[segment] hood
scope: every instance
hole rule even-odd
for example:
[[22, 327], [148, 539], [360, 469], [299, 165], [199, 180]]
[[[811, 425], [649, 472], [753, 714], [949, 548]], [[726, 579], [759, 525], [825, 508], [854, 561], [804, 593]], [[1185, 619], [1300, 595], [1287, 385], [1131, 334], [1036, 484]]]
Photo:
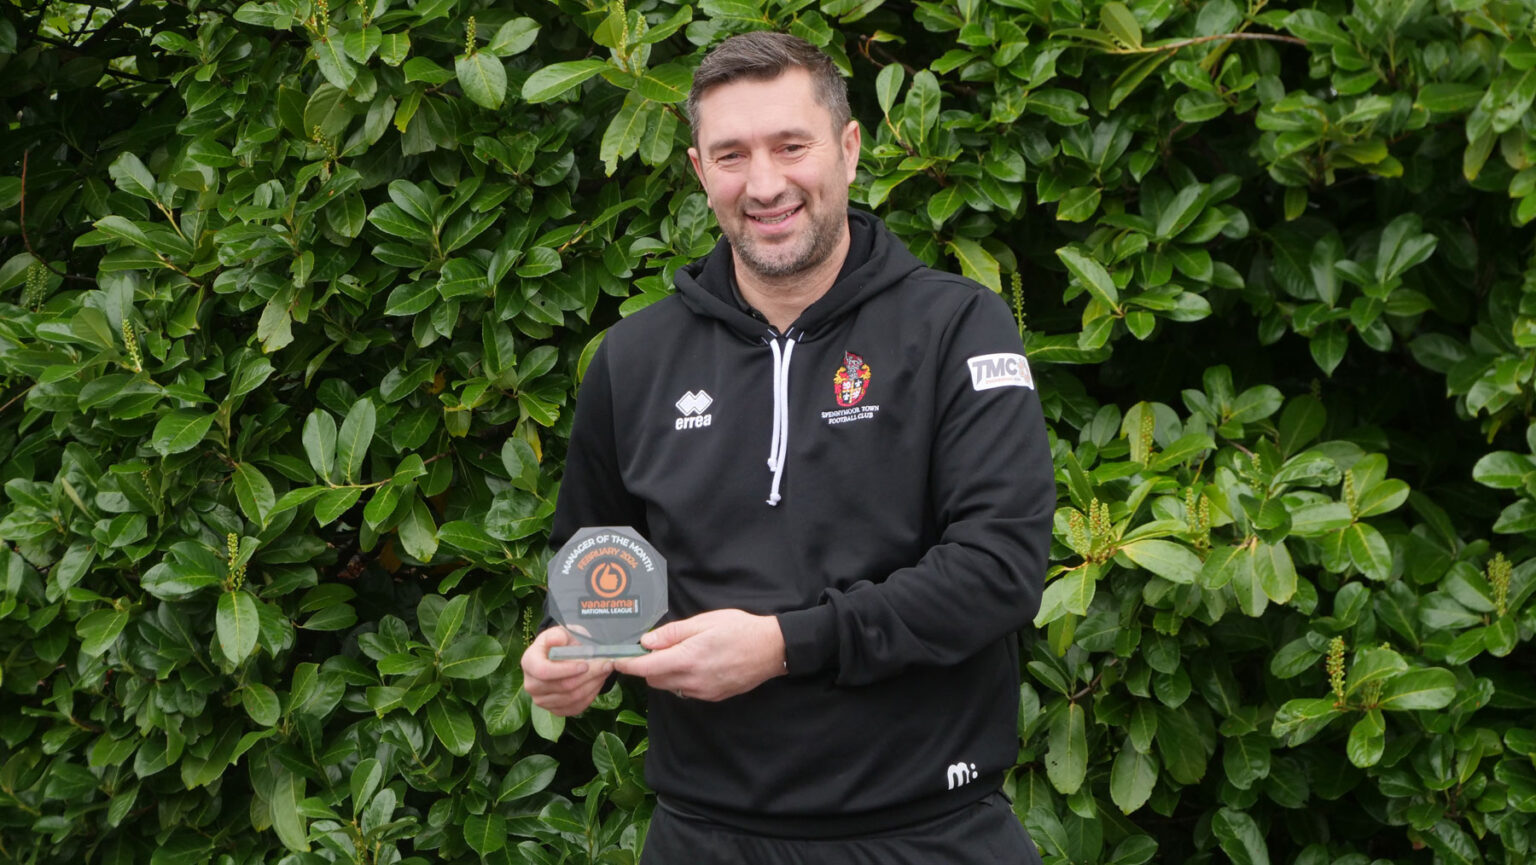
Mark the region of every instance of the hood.
[[[903, 279], [923, 264], [885, 226], [876, 216], [851, 208], [848, 212], [850, 243], [848, 256], [832, 287], [821, 297], [804, 310], [787, 331], [799, 342], [814, 340], [831, 325], [857, 308], [870, 298]], [[697, 314], [719, 320], [749, 341], [760, 342], [778, 335], [770, 325], [749, 315], [736, 304], [733, 288], [733, 258], [729, 242], [722, 237], [710, 254], [680, 269], [673, 279], [685, 304]]]

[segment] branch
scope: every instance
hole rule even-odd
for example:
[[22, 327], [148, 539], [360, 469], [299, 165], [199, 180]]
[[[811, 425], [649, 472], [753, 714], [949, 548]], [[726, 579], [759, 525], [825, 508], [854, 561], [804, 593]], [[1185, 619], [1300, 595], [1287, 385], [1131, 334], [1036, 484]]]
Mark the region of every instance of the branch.
[[17, 402], [22, 399], [32, 390], [35, 385], [29, 385], [9, 400], [2, 406], [0, 406], [0, 414], [2, 414]]
[[1183, 48], [1214, 41], [1247, 40], [1281, 42], [1305, 46], [1309, 43], [1297, 37], [1276, 34], [1238, 32], [1197, 37], [1158, 45], [1109, 50], [1105, 53], [1122, 55], [1145, 54], [1164, 51], [1176, 51]]

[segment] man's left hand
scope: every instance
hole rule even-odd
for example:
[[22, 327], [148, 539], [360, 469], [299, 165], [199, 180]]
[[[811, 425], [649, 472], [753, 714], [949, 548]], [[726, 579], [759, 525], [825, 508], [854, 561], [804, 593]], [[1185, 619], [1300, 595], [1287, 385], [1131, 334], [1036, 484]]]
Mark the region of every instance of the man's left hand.
[[772, 616], [759, 616], [735, 609], [711, 611], [669, 623], [644, 635], [640, 644], [651, 651], [647, 656], [615, 661], [615, 670], [644, 678], [651, 687], [692, 699], [718, 701], [752, 690], [768, 679], [785, 674], [785, 653], [783, 637], [777, 619]]

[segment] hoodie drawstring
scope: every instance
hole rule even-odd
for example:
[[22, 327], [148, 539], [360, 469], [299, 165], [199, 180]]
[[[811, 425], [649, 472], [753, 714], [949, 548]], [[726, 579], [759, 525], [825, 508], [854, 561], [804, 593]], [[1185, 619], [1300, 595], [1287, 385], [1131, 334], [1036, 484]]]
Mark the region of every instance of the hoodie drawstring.
[[768, 340], [773, 353], [774, 367], [773, 390], [774, 403], [770, 451], [767, 464], [773, 476], [771, 489], [767, 504], [774, 507], [780, 502], [781, 496], [779, 491], [788, 447], [789, 419], [788, 396], [790, 362], [796, 342], [793, 337], [786, 337], [782, 353], [777, 339]]

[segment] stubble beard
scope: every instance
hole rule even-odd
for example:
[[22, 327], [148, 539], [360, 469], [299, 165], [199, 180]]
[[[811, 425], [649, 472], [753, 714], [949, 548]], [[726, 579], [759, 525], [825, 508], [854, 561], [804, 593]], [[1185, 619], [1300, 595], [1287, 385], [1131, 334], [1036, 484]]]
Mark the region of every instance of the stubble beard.
[[735, 256], [751, 272], [768, 279], [778, 279], [802, 273], [820, 264], [828, 259], [840, 240], [842, 225], [846, 222], [846, 203], [841, 208], [831, 201], [820, 213], [810, 212], [808, 203], [802, 198], [801, 205], [808, 210], [806, 215], [811, 217], [805, 231], [787, 247], [761, 245], [752, 236], [748, 216], [741, 214], [740, 230], [721, 228]]

